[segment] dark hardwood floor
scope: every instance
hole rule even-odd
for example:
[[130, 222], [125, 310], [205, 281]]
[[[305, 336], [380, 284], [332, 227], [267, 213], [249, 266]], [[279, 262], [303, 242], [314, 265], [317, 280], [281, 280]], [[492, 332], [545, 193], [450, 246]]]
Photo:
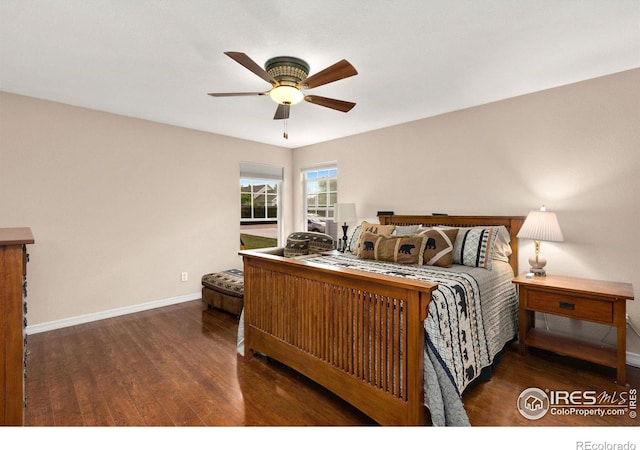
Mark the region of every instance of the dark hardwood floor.
[[[263, 357], [248, 361], [236, 354], [237, 318], [222, 312], [207, 310], [199, 300], [29, 336], [28, 347], [30, 354], [28, 361], [26, 426], [338, 426], [375, 425], [370, 419], [321, 387], [278, 363]], [[638, 426], [639, 420], [624, 416], [547, 415], [535, 421], [524, 418], [516, 408], [517, 398], [524, 389], [532, 387], [554, 390], [594, 390], [620, 393], [629, 389], [615, 384], [613, 370], [543, 352], [532, 352], [524, 358], [512, 347], [508, 347], [491, 380], [479, 383], [463, 396], [471, 424], [480, 426]], [[640, 369], [628, 366], [628, 383], [632, 388], [640, 387]]]

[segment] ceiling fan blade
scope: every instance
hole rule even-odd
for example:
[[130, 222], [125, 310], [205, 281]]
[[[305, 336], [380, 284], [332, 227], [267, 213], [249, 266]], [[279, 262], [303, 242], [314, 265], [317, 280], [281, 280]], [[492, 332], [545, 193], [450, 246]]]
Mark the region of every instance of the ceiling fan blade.
[[230, 93], [210, 93], [206, 94], [215, 97], [220, 97], [239, 96], [255, 96], [266, 95], [269, 93], [267, 92], [232, 92]]
[[245, 54], [240, 52], [225, 52], [225, 54], [243, 66], [269, 83], [275, 86], [279, 83], [272, 76]]
[[331, 66], [301, 81], [298, 85], [300, 87], [305, 87], [309, 89], [317, 87], [325, 84], [356, 75], [358, 73], [354, 67], [347, 61], [344, 59]]
[[278, 120], [287, 119], [289, 118], [290, 106], [291, 105], [285, 104], [279, 104], [276, 110], [276, 112], [274, 116], [274, 120]]
[[313, 95], [308, 95], [304, 97], [305, 101], [318, 105], [344, 112], [350, 111], [356, 104], [356, 103]]

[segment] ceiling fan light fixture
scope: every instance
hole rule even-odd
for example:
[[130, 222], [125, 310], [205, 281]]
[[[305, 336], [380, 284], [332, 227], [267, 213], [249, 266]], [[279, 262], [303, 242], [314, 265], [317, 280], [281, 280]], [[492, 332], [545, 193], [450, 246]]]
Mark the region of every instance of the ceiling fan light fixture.
[[269, 92], [271, 99], [275, 102], [279, 104], [286, 105], [294, 105], [302, 101], [305, 95], [297, 88], [292, 86], [281, 85], [274, 88]]
[[356, 75], [357, 71], [348, 61], [344, 59], [310, 76], [308, 63], [299, 58], [290, 56], [279, 56], [269, 59], [265, 64], [264, 69], [243, 52], [225, 52], [226, 55], [265, 81], [271, 84], [272, 88], [268, 91], [250, 92], [207, 93], [214, 97], [259, 96], [268, 94], [274, 102], [278, 104], [273, 120], [283, 120], [285, 124], [284, 136], [287, 138], [286, 121], [289, 117], [291, 106], [299, 103], [303, 100], [313, 104], [343, 112], [349, 112], [356, 104], [351, 102], [313, 95], [304, 95], [303, 90], [310, 89]]

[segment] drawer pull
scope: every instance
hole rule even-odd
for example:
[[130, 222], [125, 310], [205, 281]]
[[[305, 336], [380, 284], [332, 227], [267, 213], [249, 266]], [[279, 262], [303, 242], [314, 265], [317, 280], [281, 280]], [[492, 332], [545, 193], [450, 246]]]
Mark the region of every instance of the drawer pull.
[[559, 302], [559, 307], [562, 309], [570, 310], [574, 310], [575, 309], [575, 305], [574, 303], [566, 302]]

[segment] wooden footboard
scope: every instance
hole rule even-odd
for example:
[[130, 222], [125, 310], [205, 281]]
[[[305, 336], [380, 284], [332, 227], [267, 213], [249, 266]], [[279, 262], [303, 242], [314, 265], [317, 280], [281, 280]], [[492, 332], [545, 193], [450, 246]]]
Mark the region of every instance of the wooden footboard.
[[426, 423], [424, 403], [424, 322], [435, 285], [418, 281], [365, 273], [347, 269], [333, 268], [259, 252], [245, 251], [243, 255], [245, 275], [245, 354], [250, 358], [254, 352], [262, 353], [285, 364], [327, 388], [382, 425], [417, 425]]

